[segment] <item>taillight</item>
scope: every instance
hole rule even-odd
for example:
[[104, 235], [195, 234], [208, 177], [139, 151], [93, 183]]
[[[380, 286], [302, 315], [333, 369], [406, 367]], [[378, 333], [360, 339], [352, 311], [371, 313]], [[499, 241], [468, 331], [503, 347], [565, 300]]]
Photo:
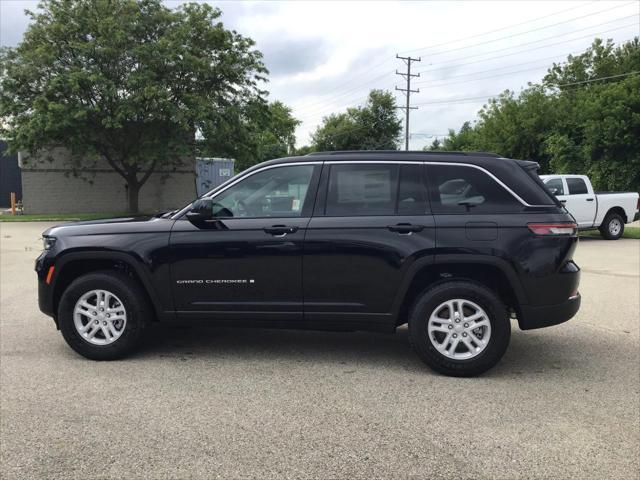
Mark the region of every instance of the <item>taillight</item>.
[[572, 236], [577, 234], [577, 224], [573, 223], [528, 223], [528, 227], [533, 234], [541, 236]]

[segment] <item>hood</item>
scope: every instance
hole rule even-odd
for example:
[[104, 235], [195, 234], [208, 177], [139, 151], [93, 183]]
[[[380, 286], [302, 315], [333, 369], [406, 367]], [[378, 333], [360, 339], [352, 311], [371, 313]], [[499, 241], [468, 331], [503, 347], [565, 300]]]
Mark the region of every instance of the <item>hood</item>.
[[162, 232], [170, 229], [175, 220], [153, 216], [134, 216], [130, 217], [123, 217], [84, 221], [70, 222], [65, 223], [50, 228], [44, 231], [42, 235], [51, 236], [67, 236], [90, 235], [127, 233], [146, 233], [154, 231]]

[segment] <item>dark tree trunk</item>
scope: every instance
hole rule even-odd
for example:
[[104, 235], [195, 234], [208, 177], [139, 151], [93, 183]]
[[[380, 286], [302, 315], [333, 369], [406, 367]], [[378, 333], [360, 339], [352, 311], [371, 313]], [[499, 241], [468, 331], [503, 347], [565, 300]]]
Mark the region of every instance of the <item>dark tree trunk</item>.
[[139, 193], [141, 185], [137, 180], [129, 180], [127, 183], [128, 209], [128, 213], [135, 214], [139, 212]]

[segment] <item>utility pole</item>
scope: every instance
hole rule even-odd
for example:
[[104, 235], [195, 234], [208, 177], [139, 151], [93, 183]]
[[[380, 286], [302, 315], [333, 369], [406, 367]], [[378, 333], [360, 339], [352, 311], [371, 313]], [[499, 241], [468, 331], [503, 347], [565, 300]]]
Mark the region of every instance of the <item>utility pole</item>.
[[403, 73], [396, 70], [396, 75], [400, 75], [406, 79], [406, 89], [395, 87], [395, 90], [404, 92], [406, 99], [406, 107], [396, 107], [405, 110], [405, 150], [409, 150], [409, 122], [410, 110], [416, 109], [419, 107], [410, 107], [410, 93], [419, 93], [419, 89], [415, 90], [411, 90], [411, 77], [420, 77], [420, 74], [411, 74], [411, 66], [412, 62], [420, 62], [422, 58], [402, 57], [397, 54], [396, 58], [404, 61], [407, 66], [407, 72]]

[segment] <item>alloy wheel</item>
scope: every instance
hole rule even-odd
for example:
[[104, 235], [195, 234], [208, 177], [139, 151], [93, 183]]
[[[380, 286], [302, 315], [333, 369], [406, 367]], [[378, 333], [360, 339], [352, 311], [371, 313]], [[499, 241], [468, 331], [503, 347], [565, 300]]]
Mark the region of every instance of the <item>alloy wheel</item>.
[[442, 355], [457, 360], [464, 360], [476, 357], [488, 346], [491, 335], [491, 323], [485, 310], [476, 303], [466, 299], [457, 298], [442, 303], [434, 309], [428, 321], [428, 335], [431, 343]]
[[127, 320], [126, 310], [121, 300], [114, 294], [106, 290], [91, 290], [82, 295], [75, 304], [74, 311], [74, 325], [79, 335], [86, 341], [95, 345], [107, 345], [116, 341], [124, 332]]

